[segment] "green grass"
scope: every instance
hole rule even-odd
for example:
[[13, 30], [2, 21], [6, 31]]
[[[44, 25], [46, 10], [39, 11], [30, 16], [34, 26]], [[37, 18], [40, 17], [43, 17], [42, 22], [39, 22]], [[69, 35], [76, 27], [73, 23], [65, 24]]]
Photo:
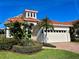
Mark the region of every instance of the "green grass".
[[79, 59], [79, 54], [78, 54], [71, 52], [62, 50], [54, 49], [45, 49], [41, 51], [30, 55], [26, 54], [22, 54], [8, 51], [0, 51], [0, 59]]

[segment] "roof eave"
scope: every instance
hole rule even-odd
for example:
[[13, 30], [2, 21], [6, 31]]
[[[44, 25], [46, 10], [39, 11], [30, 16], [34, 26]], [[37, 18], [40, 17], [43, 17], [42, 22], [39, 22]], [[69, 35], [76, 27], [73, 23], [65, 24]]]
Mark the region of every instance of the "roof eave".
[[69, 25], [57, 24], [52, 24], [55, 26], [62, 26], [69, 27], [73, 27], [73, 25]]

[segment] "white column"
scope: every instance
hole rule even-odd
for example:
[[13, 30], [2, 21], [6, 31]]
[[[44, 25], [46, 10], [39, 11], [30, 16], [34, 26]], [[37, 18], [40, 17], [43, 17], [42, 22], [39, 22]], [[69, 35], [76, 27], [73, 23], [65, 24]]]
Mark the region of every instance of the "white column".
[[11, 35], [9, 27], [7, 27], [6, 30], [6, 38], [13, 38], [13, 36]]
[[9, 38], [10, 36], [10, 32], [9, 27], [7, 27], [6, 32], [6, 38]]
[[28, 18], [28, 12], [26, 12], [26, 18]]

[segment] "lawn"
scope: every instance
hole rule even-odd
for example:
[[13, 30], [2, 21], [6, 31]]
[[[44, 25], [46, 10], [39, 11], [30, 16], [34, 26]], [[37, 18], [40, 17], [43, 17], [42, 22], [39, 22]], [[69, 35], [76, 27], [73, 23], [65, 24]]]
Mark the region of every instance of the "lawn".
[[41, 51], [30, 55], [26, 54], [22, 54], [8, 51], [0, 51], [0, 59], [79, 59], [79, 54], [78, 54], [71, 52], [62, 50], [54, 49], [45, 49]]

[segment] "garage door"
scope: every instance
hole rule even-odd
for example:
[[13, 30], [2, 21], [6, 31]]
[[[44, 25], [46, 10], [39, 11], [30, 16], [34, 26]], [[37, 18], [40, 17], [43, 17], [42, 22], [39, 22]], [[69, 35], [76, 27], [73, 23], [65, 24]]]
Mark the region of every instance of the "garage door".
[[69, 33], [64, 32], [60, 33], [55, 32], [57, 33], [53, 32], [49, 33], [51, 32], [49, 32], [47, 35], [47, 40], [46, 38], [47, 43], [56, 42], [70, 42], [70, 37]]

